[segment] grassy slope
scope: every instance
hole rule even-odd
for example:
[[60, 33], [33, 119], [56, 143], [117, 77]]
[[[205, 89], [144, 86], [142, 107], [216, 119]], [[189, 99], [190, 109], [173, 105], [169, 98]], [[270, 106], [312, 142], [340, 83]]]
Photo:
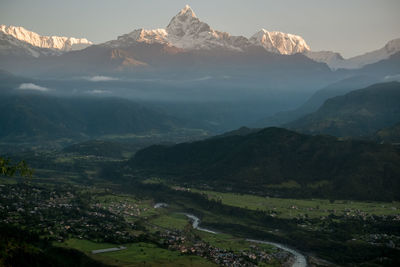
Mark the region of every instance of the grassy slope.
[[212, 191], [196, 190], [192, 190], [192, 191], [206, 194], [210, 199], [221, 200], [222, 204], [249, 209], [254, 210], [260, 210], [273, 211], [276, 215], [277, 218], [293, 218], [305, 215], [306, 213], [309, 218], [319, 218], [325, 216], [325, 217], [333, 213], [340, 215], [347, 213], [354, 214], [355, 212], [360, 213], [365, 213], [371, 215], [397, 215], [400, 211], [400, 202], [369, 202], [336, 200], [332, 204], [329, 200], [323, 199], [291, 199], [281, 198], [263, 197], [252, 195], [229, 193], [224, 193]]
[[117, 247], [115, 244], [99, 243], [95, 243], [87, 240], [71, 239], [62, 244], [63, 246], [77, 249], [86, 253], [93, 258], [106, 264], [122, 266], [190, 266], [191, 264], [195, 266], [214, 266], [212, 263], [198, 256], [181, 256], [179, 252], [163, 249], [155, 246], [155, 245], [147, 243], [142, 243], [126, 244], [127, 249], [123, 250], [92, 255], [90, 251], [105, 248]]

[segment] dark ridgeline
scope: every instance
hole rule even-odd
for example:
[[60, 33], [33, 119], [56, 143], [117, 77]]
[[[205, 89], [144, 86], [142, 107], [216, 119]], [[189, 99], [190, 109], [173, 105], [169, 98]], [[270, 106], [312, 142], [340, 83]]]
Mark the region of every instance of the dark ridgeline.
[[371, 142], [347, 140], [342, 141], [330, 136], [314, 136], [306, 135], [279, 128], [267, 128], [257, 132], [244, 135], [235, 135], [210, 139], [203, 141], [167, 146], [156, 145], [139, 151], [129, 162], [132, 169], [146, 174], [157, 175], [183, 184], [200, 186], [206, 184], [217, 190], [231, 190], [237, 192], [253, 192], [264, 195], [292, 197], [318, 197], [344, 199], [386, 200], [398, 200], [400, 195], [400, 154], [394, 147], [387, 145], [381, 145]]
[[183, 125], [181, 121], [138, 103], [128, 100], [115, 98], [73, 97], [67, 98], [36, 94], [21, 94], [19, 95], [3, 95], [0, 107], [0, 138], [12, 141], [19, 140], [39, 140], [63, 138], [85, 139], [110, 134], [134, 134], [154, 132], [167, 132]]
[[255, 127], [259, 127], [280, 126], [284, 125], [293, 121], [316, 111], [323, 105], [325, 101], [336, 96], [344, 95], [354, 90], [362, 88], [371, 85], [380, 81], [379, 77], [373, 76], [361, 75], [357, 75], [349, 78], [344, 79], [329, 85], [317, 91], [304, 103], [299, 107], [295, 109], [287, 111], [283, 111], [262, 119], [254, 124]]
[[391, 126], [400, 121], [400, 82], [386, 83], [376, 84], [366, 88], [353, 91], [347, 94], [328, 99], [316, 112], [312, 113], [286, 125], [288, 127], [305, 133], [316, 134], [328, 134], [343, 137], [369, 137], [379, 130], [383, 128]]

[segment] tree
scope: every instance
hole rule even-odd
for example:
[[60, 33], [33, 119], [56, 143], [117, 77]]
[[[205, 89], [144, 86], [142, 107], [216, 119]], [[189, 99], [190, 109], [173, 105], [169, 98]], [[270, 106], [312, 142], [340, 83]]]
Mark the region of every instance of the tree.
[[18, 172], [21, 176], [30, 177], [32, 176], [33, 172], [27, 165], [25, 161], [20, 161], [20, 162], [16, 164], [12, 164], [10, 159], [5, 159], [1, 157], [0, 158], [0, 176], [14, 176]]

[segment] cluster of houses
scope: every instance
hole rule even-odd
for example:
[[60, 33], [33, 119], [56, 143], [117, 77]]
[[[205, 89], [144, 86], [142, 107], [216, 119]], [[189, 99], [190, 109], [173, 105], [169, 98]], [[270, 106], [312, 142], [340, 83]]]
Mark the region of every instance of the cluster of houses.
[[46, 188], [18, 184], [14, 185], [0, 186], [0, 223], [11, 224], [19, 224], [34, 230], [40, 231], [42, 235], [46, 236], [50, 239], [62, 242], [66, 238], [71, 237], [119, 243], [125, 243], [130, 242], [136, 238], [130, 234], [130, 230], [134, 228], [134, 224], [127, 222], [119, 216], [106, 210], [91, 204], [82, 204], [78, 196], [71, 191], [65, 190], [50, 190]]
[[285, 262], [290, 261], [292, 255], [282, 250], [278, 250], [274, 253], [270, 253], [264, 250], [261, 246], [249, 244], [249, 248], [246, 250], [234, 251], [221, 248], [215, 247], [206, 242], [202, 241], [201, 239], [193, 240], [188, 240], [182, 231], [166, 231], [160, 234], [160, 238], [164, 240], [164, 245], [169, 249], [179, 251], [185, 255], [195, 255], [200, 256], [222, 266], [257, 266], [261, 263], [267, 264], [277, 260], [280, 262]]
[[147, 207], [142, 207], [137, 204], [138, 203], [134, 203], [127, 201], [120, 200], [118, 201], [113, 201], [110, 203], [104, 204], [106, 203], [97, 203], [93, 206], [100, 209], [104, 209], [108, 211], [113, 214], [120, 216], [125, 216], [123, 217], [130, 216], [139, 217], [149, 210], [149, 208]]

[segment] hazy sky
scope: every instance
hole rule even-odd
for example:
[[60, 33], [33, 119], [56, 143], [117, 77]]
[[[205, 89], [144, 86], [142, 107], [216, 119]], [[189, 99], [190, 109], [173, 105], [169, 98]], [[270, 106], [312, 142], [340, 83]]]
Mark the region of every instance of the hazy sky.
[[191, 6], [199, 18], [215, 29], [229, 32], [234, 35], [241, 35], [249, 37], [261, 28], [286, 32], [301, 35], [314, 50], [328, 50], [340, 52], [345, 57], [353, 56], [382, 47], [387, 41], [400, 37], [400, 0], [246, 0], [203, 0], [199, 1], [183, 0], [31, 0], [0, 0], [0, 24], [22, 26], [43, 35], [57, 35], [79, 37], [85, 37], [94, 42], [98, 43], [114, 39], [119, 35], [129, 32], [137, 28], [164, 28], [175, 14], [187, 4]]

